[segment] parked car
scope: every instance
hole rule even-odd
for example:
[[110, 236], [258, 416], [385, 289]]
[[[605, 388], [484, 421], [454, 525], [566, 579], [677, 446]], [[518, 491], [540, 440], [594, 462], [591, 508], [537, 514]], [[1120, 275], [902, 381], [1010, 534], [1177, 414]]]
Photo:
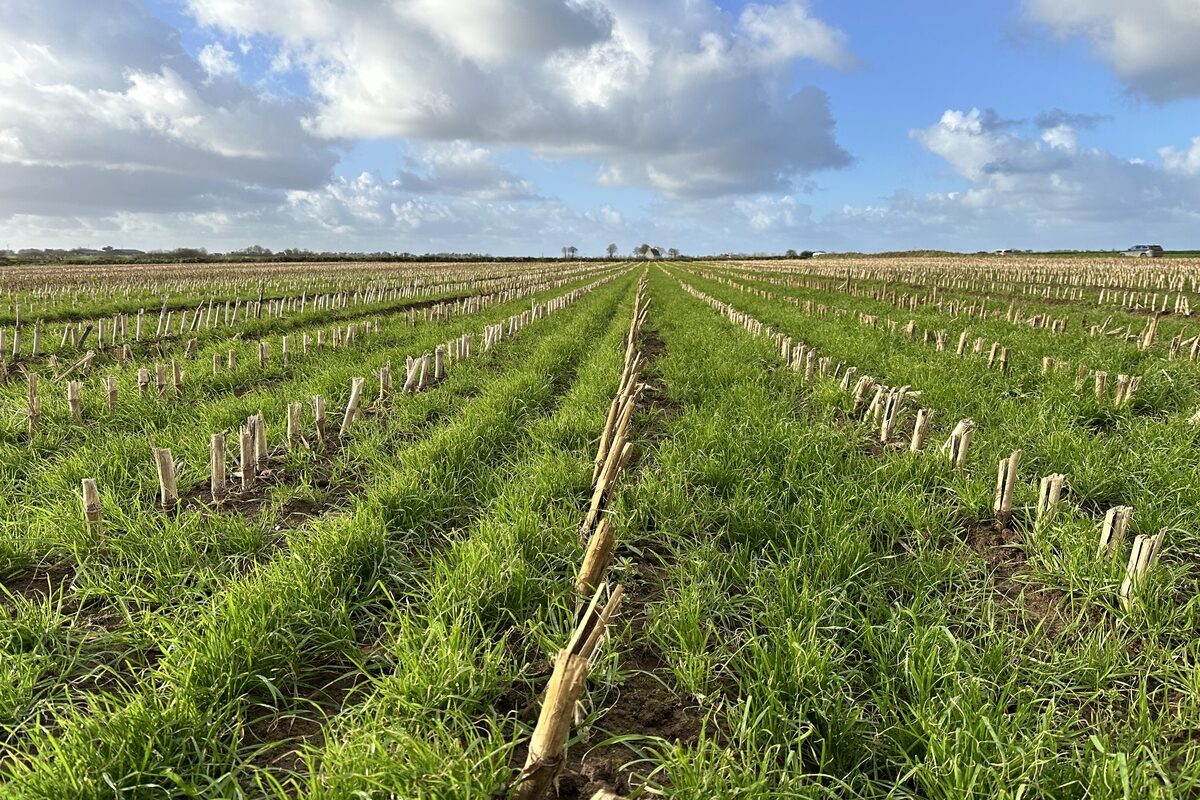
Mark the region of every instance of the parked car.
[[1133, 257], [1160, 257], [1164, 255], [1164, 250], [1160, 245], [1154, 244], [1134, 245], [1121, 253], [1122, 255]]

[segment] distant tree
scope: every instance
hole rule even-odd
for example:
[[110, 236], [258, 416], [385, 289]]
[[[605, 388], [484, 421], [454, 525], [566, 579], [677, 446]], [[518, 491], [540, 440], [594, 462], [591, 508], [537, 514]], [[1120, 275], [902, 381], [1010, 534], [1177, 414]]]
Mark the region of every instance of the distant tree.
[[792, 249], [788, 249], [785, 254], [785, 258], [794, 259], [798, 258], [797, 250]]
[[574, 246], [569, 246], [565, 249], [567, 250], [568, 257], [573, 259], [576, 258], [578, 252], [578, 248]]
[[680, 252], [678, 248], [671, 247], [667, 251], [668, 257], [674, 259], [680, 257]]
[[194, 248], [180, 247], [168, 252], [168, 256], [178, 259], [198, 259], [207, 257], [208, 253], [207, 248]]
[[645, 243], [643, 243], [635, 247], [632, 251], [634, 256], [643, 259], [647, 257], [651, 250], [651, 246]]
[[615, 257], [619, 249], [615, 243], [610, 243], [606, 249], [607, 254], [610, 259]]
[[568, 249], [570, 249], [566, 246], [563, 246], [561, 249], [562, 256], [564, 259], [568, 257]]

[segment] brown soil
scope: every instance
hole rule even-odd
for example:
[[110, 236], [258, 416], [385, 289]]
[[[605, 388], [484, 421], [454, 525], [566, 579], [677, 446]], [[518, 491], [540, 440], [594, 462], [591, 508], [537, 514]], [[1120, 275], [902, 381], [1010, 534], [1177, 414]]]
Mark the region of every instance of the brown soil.
[[[639, 406], [642, 413], [638, 418], [640, 438], [651, 446], [665, 437], [669, 422], [680, 415], [683, 409], [682, 405], [668, 394], [660, 377], [655, 384], [645, 381], [646, 385], [639, 399]], [[666, 352], [666, 344], [656, 330], [644, 329], [641, 333], [640, 347], [645, 365], [651, 365]]]
[[1051, 640], [1058, 638], [1084, 613], [1092, 622], [1099, 622], [1101, 611], [1093, 605], [1081, 606], [1073, 602], [1070, 595], [1056, 588], [1039, 583], [1030, 572], [1020, 533], [995, 522], [969, 521], [964, 526], [965, 540], [968, 546], [985, 561], [991, 569], [993, 585], [1003, 599], [1001, 606], [1013, 627], [1031, 632], [1040, 626], [1045, 636]]
[[648, 364], [652, 363], [662, 356], [667, 350], [666, 344], [657, 330], [649, 328], [645, 328], [640, 333], [640, 340], [639, 345], [643, 358], [643, 362]]
[[338, 671], [330, 667], [311, 679], [312, 687], [299, 692], [276, 708], [268, 708], [256, 715], [252, 711], [243, 735], [243, 746], [255, 752], [249, 763], [258, 768], [290, 774], [307, 771], [303, 755], [306, 748], [319, 747], [324, 743], [326, 722], [356, 701], [360, 688], [369, 681], [367, 674], [357, 669]]
[[57, 561], [47, 564], [40, 564], [0, 581], [0, 607], [10, 610], [14, 607], [14, 598], [20, 598], [32, 601], [37, 601], [51, 594], [65, 594], [69, 592], [76, 572], [76, 565], [68, 561]]
[[[628, 678], [613, 690], [616, 699], [604, 712], [588, 735], [589, 741], [602, 741], [612, 736], [629, 735], [664, 740], [668, 745], [694, 743], [698, 738], [705, 715], [700, 708], [685, 703], [669, 683], [663, 684], [662, 663], [650, 648], [640, 644], [630, 653], [624, 666], [630, 673]], [[628, 763], [639, 757], [632, 745], [619, 744], [595, 746], [579, 743], [569, 750], [563, 767], [558, 777], [558, 798], [586, 800], [602, 789], [624, 795], [647, 784], [650, 766]]]
[[[202, 482], [181, 495], [179, 508], [184, 511], [230, 513], [249, 518], [256, 518], [270, 505], [272, 488], [294, 482], [292, 471], [279, 463], [286, 454], [285, 450], [277, 448], [269, 458], [268, 467], [258, 474], [256, 484], [244, 491], [237, 487], [239, 480], [230, 476], [229, 495], [221, 505], [213, 506], [209, 485]], [[320, 503], [304, 498], [291, 498], [277, 511], [272, 525], [276, 530], [298, 527], [307, 520], [344, 506], [357, 484], [358, 475], [351, 471], [339, 476], [335, 483], [332, 473], [332, 457], [337, 451], [337, 442], [330, 442], [318, 455], [320, 462], [314, 482], [315, 487], [325, 492], [324, 501]]]
[[[557, 779], [557, 797], [566, 800], [586, 800], [602, 788], [624, 795], [645, 785], [652, 766], [628, 763], [639, 757], [633, 747], [656, 744], [657, 739], [670, 745], [694, 743], [698, 738], [705, 718], [704, 709], [686, 699], [674, 686], [673, 676], [656, 651], [645, 642], [646, 607], [663, 595], [663, 567], [656, 561], [658, 544], [639, 544], [640, 562], [636, 568], [638, 577], [628, 585], [621, 616], [629, 619], [629, 639], [634, 645], [618, 659], [625, 679], [617, 685], [594, 689], [592, 697], [601, 704], [601, 712], [582, 742], [577, 742], [568, 750]], [[516, 710], [520, 719], [531, 726], [536, 722], [543, 690], [552, 667], [545, 658], [530, 666], [530, 673], [538, 678], [534, 697], [514, 686], [498, 701], [499, 708]], [[626, 744], [594, 744], [621, 735], [644, 737], [643, 741]], [[524, 741], [514, 750], [513, 767], [521, 767], [528, 752]]]

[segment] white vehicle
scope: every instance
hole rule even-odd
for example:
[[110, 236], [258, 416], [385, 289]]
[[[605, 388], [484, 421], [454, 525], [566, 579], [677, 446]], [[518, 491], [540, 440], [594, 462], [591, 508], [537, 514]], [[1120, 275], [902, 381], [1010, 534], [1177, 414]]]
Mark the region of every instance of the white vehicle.
[[1133, 257], [1160, 257], [1164, 255], [1163, 249], [1160, 245], [1154, 244], [1134, 245], [1121, 253], [1122, 255]]

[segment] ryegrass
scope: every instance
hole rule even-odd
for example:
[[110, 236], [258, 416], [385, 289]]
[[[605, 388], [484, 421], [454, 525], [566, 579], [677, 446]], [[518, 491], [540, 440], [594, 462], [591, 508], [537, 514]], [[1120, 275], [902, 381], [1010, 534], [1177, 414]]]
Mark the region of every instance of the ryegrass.
[[[1195, 368], [1117, 343], [987, 321], [978, 328], [1020, 354], [1010, 376], [845, 318], [822, 316], [674, 267], [650, 269], [648, 392], [633, 424], [636, 457], [609, 509], [620, 538], [611, 578], [627, 586], [629, 606], [594, 667], [569, 747], [564, 793], [580, 792], [599, 755], [611, 760], [596, 778], [636, 797], [1185, 798], [1200, 794], [1197, 544], [1200, 492], [1194, 473], [1195, 430], [1180, 419], [1197, 395]], [[146, 442], [100, 431], [8, 446], [15, 460], [8, 486], [37, 475], [11, 519], [27, 521], [41, 551], [68, 555], [69, 582], [10, 600], [1, 619], [4, 797], [452, 798], [501, 796], [520, 763], [553, 654], [566, 643], [574, 618], [573, 579], [582, 553], [576, 532], [588, 499], [592, 456], [618, 378], [634, 283], [627, 275], [454, 370], [445, 384], [362, 420], [337, 454], [286, 457], [287, 474], [252, 516], [157, 512]], [[263, 407], [277, 441], [283, 403], [320, 391], [343, 403], [350, 377], [450, 337], [459, 327], [397, 329], [355, 349], [356, 364], [322, 356], [237, 399], [218, 386], [195, 407], [153, 411], [155, 437], [172, 443], [195, 482], [204, 474], [204, 437], [186, 435], [231, 425]], [[848, 400], [831, 378], [808, 383], [783, 367], [769, 339], [750, 336], [680, 289], [676, 276], [890, 385], [912, 384], [939, 416], [924, 453], [873, 446], [876, 428], [847, 418]], [[1117, 599], [1126, 549], [1112, 562], [1095, 556], [1099, 517], [1113, 503], [1135, 505], [1135, 534], [1169, 526], [1165, 556], [1126, 609]], [[1068, 374], [1040, 375], [1042, 353], [1149, 371], [1132, 408], [1104, 408]], [[783, 287], [739, 271], [738, 283], [954, 331], [964, 323], [925, 309], [911, 316], [864, 297]], [[1018, 447], [1024, 452], [1011, 531], [989, 528], [996, 461]], [[85, 534], [74, 493], [85, 470], [101, 475], [108, 532], [102, 543]], [[936, 450], [950, 425], [968, 415], [980, 425], [967, 468], [957, 472]], [[1035, 526], [1036, 477], [1065, 471], [1070, 489], [1052, 521]], [[522, 300], [460, 323], [464, 331], [513, 313]], [[638, 703], [666, 709], [668, 721], [637, 713]], [[325, 484], [330, 466], [347, 481]]]
[[[374, 591], [382, 568], [419, 570], [422, 542], [435, 543], [441, 529], [474, 504], [480, 481], [528, 419], [555, 396], [557, 382], [543, 376], [562, 374], [588, 338], [587, 329], [605, 309], [590, 300], [580, 302], [590, 311], [567, 309], [556, 320], [580, 319], [576, 324], [557, 323], [554, 335], [539, 344], [530, 363], [485, 382], [488, 390], [468, 403], [448, 427], [433, 427], [429, 435], [390, 455], [376, 452], [373, 479], [362, 489], [351, 513], [321, 521], [291, 537], [276, 557], [231, 583], [195, 614], [184, 609], [154, 645], [166, 655], [135, 700], [103, 712], [66, 713], [51, 736], [36, 728], [17, 784], [44, 796], [87, 796], [103, 783], [110, 759], [128, 756], [125, 747], [115, 754], [93, 747], [94, 726], [109, 716], [135, 716], [131, 730], [206, 743], [216, 751], [238, 739], [227, 725], [213, 728], [209, 720], [230, 718], [239, 708], [297, 685], [307, 664], [347, 661], [355, 637], [348, 615]], [[416, 413], [437, 395], [452, 399], [454, 382], [478, 383], [500, 355], [462, 363], [449, 384], [408, 404], [409, 413]], [[168, 744], [158, 751], [164, 763], [155, 767], [135, 759], [124, 764], [130, 790], [143, 784], [145, 771], [155, 770], [157, 786], [171, 760]], [[206, 768], [191, 762], [187, 750], [173, 752], [181, 759], [177, 774], [208, 774]], [[517, 342], [535, 342], [537, 329], [556, 324], [548, 321], [532, 324]], [[502, 344], [506, 362], [513, 363], [528, 346], [514, 351]], [[385, 558], [394, 546], [405, 558], [393, 564]], [[613, 297], [613, 288], [605, 287], [600, 297]]]
[[[959, 521], [982, 512], [987, 492], [960, 492], [968, 483], [933, 455], [868, 456], [825, 410], [793, 374], [762, 369], [773, 362], [771, 342], [752, 339], [657, 275], [651, 286], [667, 353], [657, 366], [683, 413], [676, 418], [628, 507], [644, 529], [668, 533], [660, 542], [672, 549], [666, 598], [654, 606], [651, 634], [668, 659], [678, 684], [709, 709], [706, 733], [691, 747], [664, 747], [657, 753], [661, 780], [676, 797], [747, 796], [1075, 797], [1092, 796], [1186, 796], [1200, 787], [1200, 767], [1187, 733], [1197, 702], [1184, 693], [1195, 674], [1189, 607], [1173, 605], [1165, 636], [1144, 635], [1136, 620], [1105, 604], [1098, 619], [1087, 618], [1086, 598], [1072, 599], [1073, 624], [1051, 636], [1037, 611], [1021, 605], [961, 541]], [[787, 310], [727, 293], [750, 312], [775, 323]], [[789, 331], [811, 341], [808, 327]], [[1138, 608], [1159, 607], [1148, 597]]]

